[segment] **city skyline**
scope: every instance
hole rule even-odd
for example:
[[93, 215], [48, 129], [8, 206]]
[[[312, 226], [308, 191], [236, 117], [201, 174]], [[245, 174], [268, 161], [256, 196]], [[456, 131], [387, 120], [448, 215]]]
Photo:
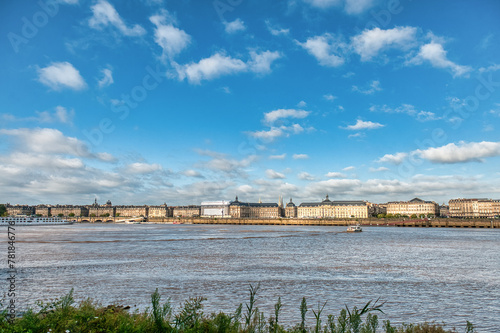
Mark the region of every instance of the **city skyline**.
[[376, 203], [424, 198], [440, 204], [454, 198], [500, 198], [500, 137], [500, 69], [499, 2], [492, 0], [473, 3], [469, 1], [353, 0], [226, 1], [115, 1], [60, 0], [25, 3], [9, 0], [0, 5], [2, 79], [0, 101], [0, 202], [36, 204], [59, 202], [70, 204], [111, 200], [116, 206], [131, 203], [176, 205], [238, 197], [245, 201], [273, 201], [281, 195], [298, 203], [323, 198], [327, 192], [333, 200], [364, 200]]

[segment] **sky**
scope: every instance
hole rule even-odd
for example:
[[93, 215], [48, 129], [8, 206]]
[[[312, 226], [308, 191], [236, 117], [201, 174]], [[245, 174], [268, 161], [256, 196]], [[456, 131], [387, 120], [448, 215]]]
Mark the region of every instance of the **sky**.
[[296, 203], [318, 201], [329, 195], [330, 200], [363, 200], [380, 203], [418, 198], [444, 203], [453, 198], [500, 198], [500, 2], [496, 0], [468, 1], [420, 0], [251, 0], [50, 0], [30, 1], [4, 0], [0, 8], [0, 202], [15, 204], [88, 204], [110, 200], [113, 204], [156, 205], [198, 204], [211, 200], [228, 200], [278, 202], [279, 195]]

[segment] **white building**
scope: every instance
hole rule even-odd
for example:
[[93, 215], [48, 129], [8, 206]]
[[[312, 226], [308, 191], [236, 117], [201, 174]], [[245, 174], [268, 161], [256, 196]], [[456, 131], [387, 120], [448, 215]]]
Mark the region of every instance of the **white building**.
[[204, 217], [224, 217], [228, 218], [230, 217], [230, 213], [229, 209], [230, 203], [229, 201], [205, 201], [201, 203], [201, 216]]

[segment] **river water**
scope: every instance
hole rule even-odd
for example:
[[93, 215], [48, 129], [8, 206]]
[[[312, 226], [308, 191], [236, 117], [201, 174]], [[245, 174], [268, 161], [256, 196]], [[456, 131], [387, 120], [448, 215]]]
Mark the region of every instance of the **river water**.
[[[300, 322], [299, 308], [302, 297], [306, 297], [310, 310], [327, 301], [323, 318], [328, 314], [337, 315], [345, 305], [362, 307], [366, 302], [380, 298], [385, 314], [379, 314], [380, 320], [390, 319], [392, 323], [436, 321], [463, 331], [468, 319], [482, 332], [500, 332], [500, 229], [473, 229], [366, 227], [362, 233], [345, 233], [345, 227], [192, 225], [144, 225], [83, 224], [63, 226], [16, 226], [16, 285], [18, 309], [33, 305], [35, 300], [48, 300], [63, 296], [73, 287], [76, 300], [91, 297], [104, 305], [113, 304], [129, 305], [142, 311], [150, 304], [150, 295], [157, 287], [164, 300], [169, 297], [177, 309], [188, 297], [205, 296], [205, 314], [217, 311], [233, 312], [239, 304], [248, 302], [249, 285], [261, 284], [257, 296], [257, 305], [268, 317], [273, 313], [274, 304], [280, 296], [283, 307], [281, 318], [288, 326]], [[9, 289], [6, 282], [2, 279], [2, 295]], [[7, 238], [5, 234], [4, 251], [7, 258]], [[1, 272], [6, 277], [6, 265], [2, 263]], [[308, 324], [313, 325], [311, 310]]]

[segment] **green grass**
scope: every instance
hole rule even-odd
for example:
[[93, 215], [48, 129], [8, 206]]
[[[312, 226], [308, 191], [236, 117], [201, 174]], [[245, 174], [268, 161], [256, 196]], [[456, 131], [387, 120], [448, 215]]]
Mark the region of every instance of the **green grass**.
[[[314, 322], [308, 323], [305, 316], [309, 310], [306, 298], [303, 298], [298, 310], [300, 310], [300, 322], [287, 328], [278, 322], [282, 308], [281, 297], [274, 306], [274, 314], [267, 318], [256, 305], [256, 295], [260, 286], [253, 287], [251, 284], [249, 302], [238, 306], [234, 313], [227, 314], [222, 312], [209, 314], [203, 313], [203, 302], [207, 299], [200, 297], [186, 300], [178, 312], [174, 313], [169, 298], [163, 303], [157, 289], [151, 296], [151, 307], [142, 312], [136, 311], [130, 314], [129, 309], [122, 306], [111, 305], [104, 307], [88, 298], [76, 305], [73, 298], [73, 290], [61, 298], [51, 303], [37, 302], [37, 309], [29, 309], [20, 317], [10, 319], [7, 308], [0, 313], [0, 333], [35, 333], [42, 332], [59, 333], [144, 332], [158, 333], [162, 332], [175, 333], [196, 333], [200, 332], [211, 333], [374, 333], [378, 332], [395, 333], [450, 333], [459, 332], [454, 329], [446, 330], [443, 325], [433, 323], [405, 324], [394, 326], [387, 320], [380, 325], [377, 313], [383, 313], [381, 303], [369, 301], [363, 308], [343, 308], [337, 317], [331, 314], [325, 316], [323, 313], [326, 303], [318, 303], [317, 308], [312, 310]], [[464, 332], [474, 333], [475, 329], [471, 323], [467, 322]]]

